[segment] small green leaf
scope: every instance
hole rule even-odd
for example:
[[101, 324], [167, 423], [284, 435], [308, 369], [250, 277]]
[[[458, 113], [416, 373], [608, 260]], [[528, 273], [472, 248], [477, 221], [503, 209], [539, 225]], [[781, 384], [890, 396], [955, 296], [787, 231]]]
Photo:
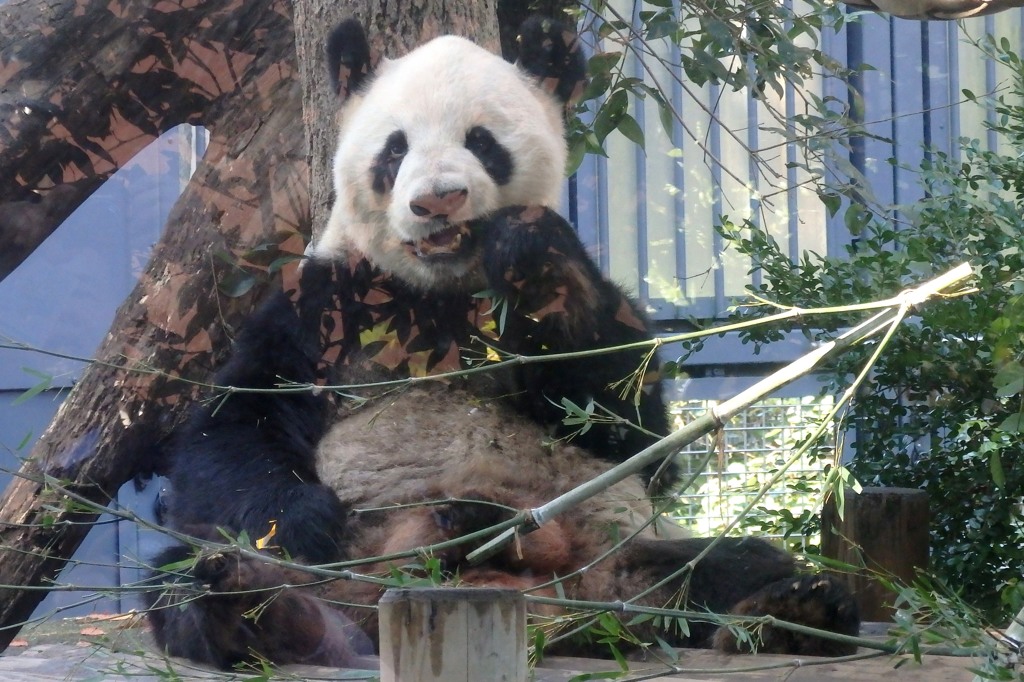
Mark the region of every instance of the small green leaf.
[[643, 131], [636, 120], [627, 113], [623, 113], [619, 121], [617, 127], [618, 131], [630, 140], [642, 148], [646, 145]]
[[254, 276], [242, 269], [235, 269], [222, 276], [218, 284], [218, 288], [226, 297], [235, 298], [242, 296], [250, 291], [257, 281]]
[[861, 234], [869, 219], [869, 213], [864, 207], [858, 204], [851, 204], [847, 209], [844, 216], [844, 222], [847, 229], [854, 236]]
[[25, 448], [31, 441], [33, 437], [33, 433], [30, 429], [23, 438], [15, 448], [16, 451], [19, 451]]
[[542, 627], [536, 627], [534, 631], [534, 636], [533, 640], [534, 649], [539, 660], [541, 659], [546, 643], [546, 637]]
[[[674, 132], [674, 127], [676, 118], [675, 113], [671, 106], [664, 99], [658, 102], [660, 122], [667, 136], [672, 139]], [[679, 150], [679, 156], [681, 157], [681, 150]], [[677, 151], [674, 148], [672, 152]]]
[[994, 449], [989, 452], [989, 459], [990, 471], [993, 481], [998, 488], [1003, 489], [1006, 480], [1004, 471], [1002, 466], [1000, 449]]
[[663, 654], [673, 661], [678, 660], [679, 656], [679, 652], [671, 645], [663, 639], [661, 637], [655, 636], [656, 641]]
[[39, 394], [51, 388], [53, 380], [53, 376], [23, 366], [23, 371], [41, 380], [25, 391], [12, 401], [11, 405], [19, 405], [29, 400]]
[[181, 573], [191, 568], [195, 562], [195, 558], [190, 558], [188, 559], [182, 560], [162, 565], [157, 570], [162, 573]]
[[566, 164], [566, 176], [570, 176], [578, 170], [587, 151], [587, 142], [585, 136], [578, 136], [571, 141], [569, 146]]
[[623, 56], [623, 52], [605, 52], [601, 53], [597, 53], [590, 58], [588, 62], [588, 72], [591, 78], [595, 78], [599, 75], [608, 73], [619, 63]]
[[1017, 413], [1010, 416], [996, 427], [1001, 431], [1016, 434], [1020, 434], [1024, 428], [1024, 414], [1020, 413]]
[[612, 83], [613, 79], [610, 74], [605, 73], [601, 74], [592, 75], [581, 97], [581, 101], [585, 102], [596, 98], [606, 93]]
[[629, 664], [619, 649], [613, 644], [609, 644], [608, 647], [614, 658], [624, 673], [629, 671]]
[[838, 194], [828, 193], [823, 193], [818, 195], [822, 203], [826, 208], [830, 217], [834, 217], [838, 212], [841, 206], [842, 199]]
[[1009, 397], [1017, 395], [1024, 392], [1024, 365], [1016, 362], [1010, 362], [1001, 366], [993, 380], [993, 385], [997, 390], [996, 397]]

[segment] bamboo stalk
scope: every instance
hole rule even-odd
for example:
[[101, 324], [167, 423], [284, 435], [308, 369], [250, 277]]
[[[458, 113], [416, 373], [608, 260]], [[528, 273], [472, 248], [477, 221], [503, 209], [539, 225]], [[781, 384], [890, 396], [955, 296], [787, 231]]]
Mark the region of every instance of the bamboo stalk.
[[510, 542], [517, 533], [530, 532], [549, 520], [630, 476], [637, 474], [651, 464], [672, 454], [701, 437], [721, 427], [734, 415], [751, 404], [808, 373], [824, 359], [848, 348], [886, 328], [893, 320], [906, 313], [907, 309], [921, 303], [970, 277], [973, 272], [969, 264], [965, 263], [918, 286], [907, 289], [893, 299], [890, 307], [877, 313], [832, 341], [827, 342], [753, 385], [736, 396], [716, 406], [700, 417], [618, 465], [589, 481], [540, 506], [526, 511], [522, 527], [509, 528], [466, 556], [470, 563], [478, 563], [493, 555]]

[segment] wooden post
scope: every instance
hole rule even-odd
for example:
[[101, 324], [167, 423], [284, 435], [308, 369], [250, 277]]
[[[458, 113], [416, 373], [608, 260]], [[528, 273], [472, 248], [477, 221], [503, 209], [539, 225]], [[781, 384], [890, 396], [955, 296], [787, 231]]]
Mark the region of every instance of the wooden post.
[[381, 682], [525, 682], [528, 678], [525, 598], [517, 590], [486, 588], [418, 588], [387, 590], [379, 603], [380, 662]]
[[894, 595], [870, 575], [877, 572], [892, 576], [907, 585], [915, 579], [917, 570], [927, 566], [929, 553], [929, 514], [927, 493], [918, 489], [870, 487], [857, 494], [848, 488], [845, 493], [845, 518], [840, 519], [834, 501], [824, 507], [822, 517], [822, 552], [824, 556], [855, 566], [864, 566], [858, 573], [842, 575], [855, 593], [864, 621], [889, 621], [892, 616]]

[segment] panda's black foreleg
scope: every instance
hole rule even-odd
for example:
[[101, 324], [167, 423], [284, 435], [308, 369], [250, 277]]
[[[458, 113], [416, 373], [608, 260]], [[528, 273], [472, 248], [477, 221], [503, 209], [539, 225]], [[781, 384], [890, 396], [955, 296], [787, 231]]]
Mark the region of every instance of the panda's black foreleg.
[[501, 210], [491, 217], [483, 253], [484, 265], [490, 287], [509, 302], [517, 317], [529, 319], [533, 324], [517, 330], [521, 336], [503, 341], [537, 349], [549, 344], [553, 353], [646, 340], [650, 335], [642, 315], [623, 293], [603, 276], [586, 251], [572, 227], [556, 212], [542, 207], [512, 207]]
[[214, 396], [194, 414], [189, 423], [175, 436], [171, 456], [167, 515], [170, 525], [180, 530], [195, 525], [222, 527], [233, 538], [244, 532], [251, 541], [266, 537], [269, 544], [313, 564], [341, 559], [347, 510], [332, 489], [320, 484], [315, 471], [315, 448], [326, 427], [329, 406], [325, 397], [307, 389], [288, 391], [288, 384], [312, 385], [321, 353], [318, 345], [319, 319], [303, 321], [291, 301], [281, 292], [262, 305], [247, 321], [237, 339], [228, 363], [215, 376]]
[[[482, 255], [489, 286], [508, 310], [499, 310], [499, 344], [505, 351], [525, 355], [546, 355], [620, 346], [652, 339], [642, 311], [618, 287], [603, 277], [571, 226], [553, 210], [537, 207], [512, 207], [493, 215]], [[600, 416], [616, 415], [624, 421], [600, 426], [576, 435], [577, 442], [607, 460], [620, 461], [646, 447], [668, 431], [667, 418], [657, 379], [658, 363], [649, 345], [596, 356], [527, 365], [516, 371], [514, 388], [532, 399], [521, 407], [543, 422], [558, 424], [566, 414], [560, 406], [564, 397], [583, 409], [593, 401]], [[566, 427], [561, 435], [569, 435], [573, 430]]]

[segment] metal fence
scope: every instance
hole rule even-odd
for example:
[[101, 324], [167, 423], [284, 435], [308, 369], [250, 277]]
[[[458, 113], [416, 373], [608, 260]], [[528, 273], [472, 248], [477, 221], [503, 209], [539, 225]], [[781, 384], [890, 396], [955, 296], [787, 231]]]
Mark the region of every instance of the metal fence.
[[[750, 503], [755, 505], [730, 533], [736, 535], [754, 531], [761, 535], [780, 536], [785, 532], [779, 525], [780, 518], [795, 527], [801, 519], [813, 529], [811, 518], [820, 502], [825, 465], [834, 460], [837, 446], [836, 430], [830, 429], [801, 456], [794, 458], [794, 454], [825, 418], [833, 403], [830, 397], [794, 396], [766, 399], [743, 411], [727, 424], [719, 435], [707, 436], [685, 448], [677, 458], [685, 485], [678, 493], [678, 505], [672, 516], [697, 536], [715, 535], [724, 531]], [[718, 400], [687, 400], [670, 403], [673, 427], [678, 428], [692, 421], [717, 404]], [[762, 486], [767, 493], [755, 501]], [[812, 532], [809, 539], [816, 543], [817, 534]]]

